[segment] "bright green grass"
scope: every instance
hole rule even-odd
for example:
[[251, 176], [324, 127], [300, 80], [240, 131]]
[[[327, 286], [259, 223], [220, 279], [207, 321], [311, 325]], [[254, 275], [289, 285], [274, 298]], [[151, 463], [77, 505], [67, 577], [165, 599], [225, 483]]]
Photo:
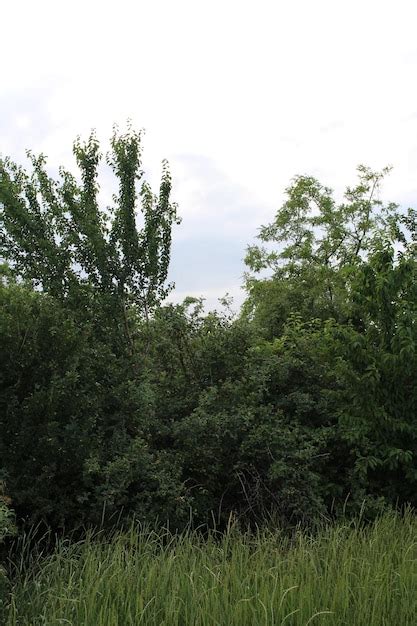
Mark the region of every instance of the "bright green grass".
[[73, 545], [62, 541], [54, 554], [43, 561], [35, 574], [23, 574], [15, 584], [5, 619], [6, 626], [71, 624], [75, 626], [183, 625], [198, 626], [312, 625], [417, 626], [417, 519], [409, 514], [403, 519], [388, 514], [367, 528], [352, 524], [327, 527], [313, 538], [301, 533], [290, 540], [278, 532], [260, 532], [256, 535], [243, 534], [232, 528], [222, 539], [213, 535], [205, 539], [194, 533], [187, 533], [180, 536], [159, 535], [143, 531], [117, 535], [107, 542], [95, 537]]

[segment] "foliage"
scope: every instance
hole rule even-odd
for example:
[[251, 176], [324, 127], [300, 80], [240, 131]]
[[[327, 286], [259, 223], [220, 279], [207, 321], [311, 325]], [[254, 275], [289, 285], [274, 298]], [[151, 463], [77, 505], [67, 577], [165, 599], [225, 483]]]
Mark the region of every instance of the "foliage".
[[274, 343], [284, 341], [289, 328], [292, 339], [291, 355], [299, 354], [304, 363], [313, 358], [317, 373], [324, 367], [328, 374], [327, 380], [318, 378], [321, 397], [331, 398], [334, 412], [328, 423], [331, 427], [331, 445], [327, 451], [328, 457], [338, 459], [333, 469], [325, 467], [328, 494], [339, 501], [348, 495], [352, 506], [363, 498], [373, 498], [376, 503], [416, 502], [417, 453], [415, 419], [417, 412], [417, 396], [414, 382], [417, 371], [416, 351], [417, 341], [417, 283], [416, 212], [402, 213], [395, 204], [385, 205], [376, 197], [381, 180], [388, 170], [376, 173], [360, 166], [358, 186], [346, 189], [345, 202], [337, 206], [330, 191], [311, 177], [298, 177], [287, 191], [287, 200], [270, 226], [261, 228], [260, 240], [280, 245], [277, 251], [252, 246], [248, 251], [247, 263], [255, 273], [268, 268], [272, 275], [268, 278], [247, 277], [249, 296], [243, 314], [252, 319], [261, 334]]
[[356, 456], [355, 471], [369, 492], [378, 493], [391, 503], [415, 501], [417, 470], [417, 432], [414, 419], [417, 414], [417, 390], [414, 382], [417, 371], [417, 266], [415, 253], [411, 247], [396, 256], [392, 247], [386, 243], [375, 248], [352, 281], [352, 301], [354, 310], [363, 327], [361, 332], [348, 326], [338, 329], [333, 348], [338, 357], [335, 367], [344, 382], [344, 390], [339, 401], [340, 423]]
[[0, 505], [0, 544], [8, 537], [12, 536], [16, 534], [16, 530], [14, 514], [7, 503], [1, 500]]
[[2, 312], [0, 333], [3, 350], [3, 364], [1, 380], [0, 456], [7, 472], [9, 489], [19, 513], [33, 522], [42, 517], [55, 524], [68, 526], [81, 521], [99, 523], [104, 510], [108, 516], [126, 506], [127, 511], [135, 507], [144, 518], [148, 509], [157, 509], [158, 488], [174, 499], [182, 487], [176, 483], [174, 466], [165, 452], [149, 449], [149, 431], [153, 413], [151, 392], [145, 374], [129, 378], [130, 360], [125, 355], [117, 356], [106, 342], [97, 340], [90, 324], [78, 325], [74, 315], [50, 296], [30, 291], [20, 286], [2, 286], [0, 290]]
[[[11, 500], [5, 492], [5, 483], [0, 481], [0, 548], [3, 548], [3, 544], [6, 539], [13, 537], [17, 534], [17, 530], [14, 513], [10, 507]], [[7, 598], [9, 591], [9, 582], [6, 571], [0, 563], [0, 618], [4, 623], [6, 608]]]
[[[28, 172], [7, 158], [0, 161], [0, 256], [7, 261], [13, 274], [26, 280], [79, 312], [87, 310], [87, 315], [91, 317], [92, 298], [95, 316], [99, 314], [99, 322], [108, 333], [120, 326], [124, 334], [124, 341], [133, 349], [128, 309], [133, 307], [146, 316], [169, 291], [166, 281], [170, 257], [172, 224], [178, 222], [176, 206], [170, 202], [171, 178], [167, 162], [163, 162], [162, 177], [158, 196], [154, 195], [145, 181], [138, 191], [138, 183], [143, 177], [141, 166], [141, 135], [129, 127], [128, 132], [121, 135], [115, 127], [107, 160], [118, 181], [118, 193], [113, 196], [113, 205], [106, 210], [99, 208], [98, 181], [99, 166], [102, 157], [99, 144], [93, 132], [84, 144], [79, 139], [75, 142], [73, 151], [80, 171], [81, 183], [67, 170], [59, 168], [60, 179], [56, 181], [48, 175], [45, 155], [36, 156], [28, 152], [33, 171]], [[138, 228], [138, 210], [139, 198], [143, 224]]]
[[[380, 201], [379, 188], [386, 170], [377, 174], [361, 166], [358, 185], [347, 189], [344, 202], [337, 204], [331, 191], [311, 177], [298, 177], [287, 191], [287, 199], [271, 225], [261, 229], [260, 238], [267, 247], [250, 247], [246, 261], [253, 273], [247, 277], [248, 298], [240, 315], [234, 316], [227, 307], [221, 312], [205, 312], [202, 301], [189, 298], [177, 305], [164, 302], [173, 224], [177, 221], [176, 207], [170, 201], [171, 177], [165, 164], [158, 198], [142, 183], [140, 135], [131, 129], [125, 135], [113, 134], [108, 162], [120, 184], [113, 208], [100, 210], [98, 200], [99, 145], [93, 134], [85, 145], [78, 140], [73, 149], [81, 174], [81, 182], [62, 168], [57, 182], [47, 174], [45, 158], [31, 156], [31, 174], [6, 159], [0, 162], [1, 253], [6, 261], [1, 268], [0, 460], [19, 523], [31, 524], [42, 519], [56, 530], [126, 521], [126, 517], [182, 529], [189, 521], [225, 528], [231, 515], [252, 526], [274, 519], [283, 525], [314, 525], [320, 518], [350, 513], [373, 517], [383, 508], [417, 502], [417, 392], [414, 382], [417, 375], [417, 214]], [[136, 209], [140, 198], [141, 224]]]
[[270, 246], [250, 246], [245, 261], [254, 274], [267, 270], [271, 276], [265, 279], [258, 279], [252, 274], [248, 274], [246, 285], [250, 296], [245, 306], [246, 313], [255, 315], [264, 329], [271, 334], [279, 334], [289, 314], [300, 313], [305, 320], [317, 318], [325, 319], [332, 318], [344, 323], [349, 320], [360, 324], [353, 314], [350, 286], [362, 264], [366, 264], [369, 255], [379, 247], [389, 243], [396, 248], [406, 248], [416, 227], [416, 214], [411, 210], [405, 216], [394, 203], [384, 204], [379, 198], [379, 190], [383, 178], [389, 171], [389, 167], [380, 172], [374, 172], [363, 166], [358, 167], [359, 180], [357, 185], [346, 189], [344, 202], [337, 204], [330, 189], [321, 185], [315, 178], [304, 176], [297, 177], [286, 191], [287, 199], [270, 225], [261, 227], [259, 238]]

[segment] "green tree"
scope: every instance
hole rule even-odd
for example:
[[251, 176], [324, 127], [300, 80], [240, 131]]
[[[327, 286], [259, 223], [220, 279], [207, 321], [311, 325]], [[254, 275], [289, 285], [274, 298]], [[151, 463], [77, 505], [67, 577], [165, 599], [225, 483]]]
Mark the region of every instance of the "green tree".
[[58, 181], [48, 175], [45, 157], [28, 154], [32, 165], [30, 173], [6, 158], [0, 161], [0, 254], [6, 262], [2, 267], [0, 337], [2, 364], [0, 375], [0, 456], [18, 517], [34, 521], [42, 517], [55, 526], [98, 522], [104, 509], [107, 517], [124, 507], [126, 513], [133, 512], [143, 519], [161, 514], [174, 520], [182, 492], [174, 460], [153, 446], [151, 426], [155, 429], [154, 391], [148, 375], [149, 328], [152, 318], [171, 287], [166, 282], [170, 257], [172, 224], [178, 222], [176, 206], [170, 202], [171, 177], [165, 161], [158, 197], [153, 194], [141, 171], [141, 135], [129, 128], [127, 133], [114, 132], [107, 161], [118, 181], [118, 190], [109, 209], [100, 209], [98, 180], [101, 154], [94, 132], [85, 144], [78, 139], [73, 146], [81, 181], [61, 167]]
[[377, 174], [361, 166], [357, 187], [348, 188], [343, 203], [335, 202], [332, 192], [311, 177], [298, 177], [287, 191], [287, 199], [271, 225], [261, 229], [262, 245], [248, 249], [248, 299], [240, 316], [204, 311], [201, 301], [189, 298], [179, 305], [163, 304], [176, 208], [170, 201], [170, 176], [165, 164], [159, 196], [142, 183], [140, 135], [130, 130], [124, 135], [114, 134], [109, 162], [120, 184], [112, 209], [100, 210], [98, 200], [99, 146], [93, 134], [85, 145], [77, 141], [73, 149], [81, 172], [81, 183], [63, 169], [57, 182], [47, 174], [45, 159], [31, 157], [31, 174], [6, 159], [0, 162], [1, 253], [6, 262], [1, 268], [0, 468], [18, 518], [45, 519], [55, 527], [100, 523], [102, 515], [114, 521], [121, 510], [151, 522], [168, 520], [173, 528], [187, 523], [191, 510], [197, 523], [226, 523], [231, 513], [258, 524], [275, 511], [283, 522], [310, 522], [321, 515], [346, 509], [356, 513], [365, 499], [369, 513], [385, 505], [417, 501], [417, 393], [417, 219], [416, 211], [401, 212], [395, 204], [382, 204], [378, 189], [387, 169]]
[[[244, 307], [247, 314], [255, 315], [268, 333], [279, 333], [289, 315], [297, 311], [306, 320], [317, 317], [323, 319], [333, 318], [342, 321], [352, 318], [350, 291], [350, 282], [355, 276], [358, 269], [375, 247], [384, 242], [389, 242], [400, 249], [406, 246], [415, 225], [415, 212], [410, 210], [408, 215], [403, 214], [395, 203], [384, 204], [379, 197], [380, 185], [389, 168], [376, 173], [361, 165], [358, 169], [359, 179], [357, 186], [346, 188], [344, 202], [337, 204], [331, 190], [312, 177], [304, 176], [297, 177], [286, 191], [287, 198], [270, 225], [261, 227], [259, 239], [268, 245], [252, 246], [247, 249], [246, 264], [253, 273], [247, 275], [246, 286], [250, 295]], [[267, 273], [267, 278], [257, 278], [256, 274], [263, 271]]]
[[142, 520], [154, 520], [159, 514], [164, 521], [169, 517], [173, 523], [188, 513], [186, 500], [177, 500], [184, 492], [175, 458], [166, 449], [155, 446], [156, 417], [155, 392], [146, 369], [132, 370], [130, 353], [118, 354], [107, 337], [96, 336], [94, 320], [79, 322], [78, 316], [60, 301], [47, 294], [9, 283], [0, 287], [0, 341], [2, 356], [0, 375], [0, 457], [10, 496], [19, 519], [32, 523], [42, 519], [55, 527], [70, 528], [79, 524], [99, 524], [103, 515], [105, 520], [123, 510], [126, 515], [134, 514]]
[[396, 253], [392, 245], [386, 242], [375, 247], [360, 268], [351, 284], [352, 309], [357, 319], [361, 320], [361, 331], [347, 324], [335, 334], [333, 350], [335, 358], [335, 368], [344, 382], [344, 390], [338, 401], [340, 420], [346, 438], [350, 440], [355, 456], [355, 473], [370, 492], [378, 493], [389, 501], [411, 502], [416, 506], [417, 472], [417, 392], [415, 382], [417, 374], [417, 260], [415, 244], [407, 245], [401, 253]]
[[[178, 222], [176, 205], [170, 201], [171, 178], [167, 162], [163, 162], [162, 177], [158, 196], [154, 195], [146, 182], [142, 182], [143, 174], [141, 167], [141, 135], [130, 127], [125, 134], [114, 131], [107, 161], [118, 181], [118, 193], [113, 196], [113, 206], [103, 209], [99, 207], [98, 192], [98, 175], [101, 156], [99, 143], [93, 132], [84, 144], [78, 138], [73, 149], [82, 181], [61, 167], [59, 181], [50, 177], [46, 168], [46, 158], [42, 155], [36, 157], [28, 151], [33, 171], [28, 172], [7, 158], [0, 160], [0, 255], [8, 262], [13, 273], [63, 301], [77, 311], [90, 308], [92, 300], [100, 303], [96, 311], [103, 310], [100, 320], [108, 329], [120, 326], [131, 350], [133, 346], [129, 322], [132, 309], [146, 317], [167, 294], [170, 288], [166, 283], [170, 257], [172, 224]], [[139, 212], [143, 218], [139, 224]]]
[[[311, 177], [298, 177], [287, 191], [287, 199], [272, 224], [261, 229], [260, 239], [271, 247], [254, 246], [249, 248], [246, 261], [254, 273], [268, 271], [267, 278], [258, 278], [253, 274], [247, 278], [248, 299], [244, 306], [244, 316], [252, 320], [268, 346], [291, 336], [290, 348], [286, 347], [286, 358], [293, 362], [297, 354], [305, 366], [312, 358], [317, 376], [316, 382], [298, 379], [298, 395], [311, 395], [311, 389], [317, 388], [317, 397], [331, 402], [332, 410], [324, 413], [318, 424], [329, 427], [331, 445], [325, 450], [328, 460], [323, 469], [326, 498], [341, 501], [348, 494], [354, 507], [364, 498], [373, 498], [391, 504], [410, 501], [416, 505], [417, 449], [416, 430], [417, 396], [414, 381], [417, 375], [417, 290], [417, 215], [415, 210], [402, 211], [393, 203], [383, 204], [379, 197], [380, 184], [387, 170], [377, 173], [360, 166], [358, 186], [346, 190], [345, 202], [337, 204], [330, 190]], [[309, 408], [301, 419], [305, 427], [311, 422], [312, 412]], [[276, 390], [279, 406], [288, 396], [284, 389]]]

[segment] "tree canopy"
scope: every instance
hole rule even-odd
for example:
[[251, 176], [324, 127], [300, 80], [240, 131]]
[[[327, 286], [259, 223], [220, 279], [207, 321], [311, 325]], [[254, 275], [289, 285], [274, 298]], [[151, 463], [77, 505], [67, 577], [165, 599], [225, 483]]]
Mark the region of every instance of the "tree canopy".
[[277, 520], [283, 524], [312, 523], [323, 516], [362, 512], [369, 517], [384, 508], [417, 502], [417, 239], [416, 212], [380, 200], [382, 180], [389, 171], [375, 172], [361, 165], [357, 185], [347, 188], [343, 202], [336, 202], [333, 192], [311, 176], [298, 176], [287, 190], [286, 200], [271, 224], [260, 229], [260, 244], [247, 249], [247, 300], [238, 316], [227, 311], [206, 313], [200, 301], [190, 298], [175, 306], [166, 302], [172, 228], [178, 221], [177, 208], [171, 201], [171, 176], [164, 161], [159, 195], [142, 180], [141, 135], [130, 128], [125, 134], [114, 131], [107, 161], [120, 185], [110, 208], [99, 206], [100, 147], [94, 134], [84, 143], [77, 139], [74, 149], [80, 179], [62, 168], [56, 181], [48, 174], [45, 157], [29, 154], [30, 172], [6, 158], [0, 161], [1, 256], [4, 260], [1, 285], [0, 449], [3, 519], [11, 520], [7, 507], [13, 507], [21, 524], [43, 519], [55, 528], [114, 523], [131, 517], [181, 527], [190, 522], [223, 525], [232, 513], [246, 524]]

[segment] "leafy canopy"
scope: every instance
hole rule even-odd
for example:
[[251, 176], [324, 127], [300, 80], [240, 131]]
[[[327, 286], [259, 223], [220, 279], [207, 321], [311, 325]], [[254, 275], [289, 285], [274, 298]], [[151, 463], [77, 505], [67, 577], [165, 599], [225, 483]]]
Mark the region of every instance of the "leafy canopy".
[[[118, 181], [118, 192], [113, 197], [113, 206], [103, 209], [99, 206], [98, 194], [99, 190], [98, 175], [102, 155], [94, 131], [85, 143], [77, 138], [73, 150], [80, 173], [80, 182], [66, 169], [60, 167], [58, 180], [54, 180], [47, 172], [45, 155], [27, 154], [33, 168], [29, 173], [8, 158], [0, 159], [0, 254], [11, 266], [13, 273], [54, 296], [61, 298], [76, 297], [85, 288], [111, 296], [122, 307], [131, 302], [147, 314], [169, 291], [166, 281], [170, 257], [172, 224], [178, 223], [177, 206], [170, 201], [171, 177], [167, 162], [163, 161], [159, 194], [155, 195], [147, 182], [142, 181], [141, 156], [141, 133], [134, 131], [130, 125], [124, 135], [115, 127], [111, 141], [111, 150], [107, 157], [107, 161]], [[138, 212], [142, 212], [142, 222], [139, 227]]]
[[[275, 320], [277, 333], [282, 329], [282, 324], [291, 313], [298, 312], [306, 319], [317, 317], [344, 320], [351, 319], [351, 283], [359, 269], [376, 250], [391, 246], [398, 254], [416, 255], [416, 211], [409, 209], [408, 213], [401, 212], [397, 204], [382, 202], [379, 197], [380, 184], [391, 168], [376, 172], [364, 166], [358, 166], [359, 180], [355, 187], [347, 187], [342, 203], [337, 203], [331, 190], [311, 176], [297, 176], [286, 192], [287, 198], [270, 225], [261, 227], [259, 237], [261, 245], [249, 246], [245, 261], [252, 273], [247, 275], [246, 282], [249, 298], [245, 306], [247, 312], [258, 311], [259, 316], [271, 325]], [[267, 278], [256, 278], [261, 271], [267, 271]]]

